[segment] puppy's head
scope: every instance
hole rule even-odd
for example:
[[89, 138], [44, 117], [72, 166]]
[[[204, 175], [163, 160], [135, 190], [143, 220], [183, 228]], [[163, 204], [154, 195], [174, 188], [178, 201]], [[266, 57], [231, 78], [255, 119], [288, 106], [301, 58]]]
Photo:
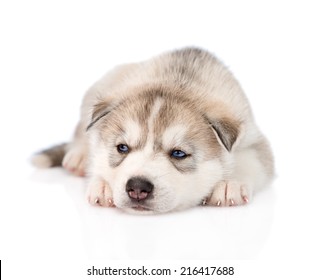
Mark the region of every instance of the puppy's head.
[[225, 176], [230, 162], [228, 154], [235, 142], [239, 133], [239, 127], [237, 123], [220, 114], [217, 108], [218, 115], [210, 109], [184, 97], [174, 95], [158, 90], [153, 90], [131, 97], [116, 104], [99, 103], [94, 111], [92, 121], [89, 126], [91, 159], [89, 172], [94, 176], [101, 176], [112, 188], [114, 203], [117, 207], [136, 212], [166, 212], [190, 207], [199, 204], [211, 192], [214, 185]]

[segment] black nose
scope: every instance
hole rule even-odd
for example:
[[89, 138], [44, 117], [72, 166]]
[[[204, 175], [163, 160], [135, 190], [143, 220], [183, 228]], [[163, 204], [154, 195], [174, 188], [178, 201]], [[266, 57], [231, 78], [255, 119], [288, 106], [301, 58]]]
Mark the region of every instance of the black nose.
[[139, 201], [147, 199], [152, 191], [154, 187], [154, 185], [146, 179], [141, 177], [133, 177], [128, 180], [126, 186], [126, 191], [131, 199]]

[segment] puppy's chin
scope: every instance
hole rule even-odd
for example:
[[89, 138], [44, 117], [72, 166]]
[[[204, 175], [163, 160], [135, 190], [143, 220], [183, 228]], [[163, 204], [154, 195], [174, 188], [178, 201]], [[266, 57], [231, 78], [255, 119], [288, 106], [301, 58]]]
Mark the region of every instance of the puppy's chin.
[[153, 210], [142, 206], [132, 206], [134, 207], [129, 207], [123, 208], [121, 209], [127, 213], [138, 215], [149, 215], [157, 213]]
[[116, 205], [118, 208], [127, 213], [138, 215], [143, 215], [160, 214], [164, 214], [170, 212], [175, 209], [173, 208], [175, 207], [167, 207], [169, 206], [163, 207], [159, 207], [159, 205], [151, 203], [146, 204], [140, 203], [142, 204], [136, 203], [129, 203], [131, 202], [124, 204], [120, 205]]

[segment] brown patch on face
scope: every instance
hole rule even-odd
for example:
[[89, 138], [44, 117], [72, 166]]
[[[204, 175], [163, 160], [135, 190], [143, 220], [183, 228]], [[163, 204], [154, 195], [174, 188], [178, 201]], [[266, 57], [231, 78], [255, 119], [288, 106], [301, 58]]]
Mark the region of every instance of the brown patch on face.
[[196, 160], [195, 153], [189, 155], [184, 159], [176, 159], [170, 156], [170, 154], [167, 154], [168, 159], [177, 170], [182, 173], [188, 173], [195, 172], [197, 169], [197, 163], [198, 161]]
[[[221, 154], [221, 148], [208, 122], [203, 116], [201, 109], [195, 101], [186, 98], [182, 96], [177, 97], [174, 95], [169, 93], [162, 95], [165, 101], [159, 111], [158, 116], [155, 120], [154, 129], [155, 139], [157, 139], [155, 147], [155, 152], [160, 153], [164, 153], [175, 168], [181, 172], [192, 172], [196, 170], [199, 162], [200, 162], [216, 158]], [[172, 136], [168, 135], [168, 139], [172, 138], [171, 144], [163, 143], [163, 137], [167, 130], [175, 126], [180, 127], [185, 131], [182, 136], [177, 137], [178, 131], [172, 131]], [[179, 150], [183, 151], [188, 155], [182, 159], [177, 159], [171, 156], [172, 150]]]
[[111, 151], [110, 150], [109, 157], [109, 163], [110, 167], [115, 168], [119, 166], [123, 161], [126, 157], [126, 154], [121, 154], [118, 152], [117, 151], [116, 146], [115, 149]]
[[[204, 117], [203, 108], [195, 101], [187, 98], [183, 95], [170, 93], [167, 89], [159, 88], [157, 89], [147, 90], [137, 95], [122, 101], [111, 111], [106, 115], [99, 117], [99, 121], [94, 122], [94, 126], [98, 129], [101, 140], [109, 147], [110, 154], [109, 161], [111, 167], [118, 167], [129, 154], [122, 154], [117, 151], [117, 144], [129, 144], [118, 139], [127, 139], [131, 135], [126, 135], [125, 123], [129, 119], [139, 124], [139, 128], [141, 128], [141, 136], [138, 142], [135, 146], [129, 146], [131, 152], [144, 148], [149, 136], [153, 135], [153, 148], [154, 154], [160, 154], [166, 156], [175, 168], [181, 172], [192, 172], [197, 169], [198, 163], [219, 157], [222, 151], [221, 146], [206, 117]], [[162, 140], [163, 136], [167, 129], [173, 126], [180, 126], [185, 128], [185, 132], [182, 138], [169, 144], [164, 144]], [[187, 156], [182, 159], [177, 159], [172, 156], [172, 150], [180, 150], [186, 152]], [[155, 104], [157, 100], [161, 100], [161, 106], [152, 120], [152, 124], [150, 127], [150, 118], [153, 113]], [[231, 124], [223, 130], [219, 127], [223, 134], [231, 129]], [[235, 141], [231, 138], [230, 142]]]
[[[94, 114], [95, 118], [89, 126], [89, 128], [93, 127], [98, 130], [101, 141], [108, 147], [109, 153], [109, 165], [114, 168], [120, 165], [130, 153], [141, 149], [144, 147], [147, 140], [148, 132], [148, 127], [147, 123], [149, 118], [154, 101], [154, 96], [150, 94], [142, 97], [136, 97], [123, 100], [111, 109], [105, 108], [106, 103], [96, 106], [97, 112]], [[138, 124], [139, 125], [140, 135], [139, 139], [133, 143], [130, 138], [130, 129], [126, 128], [128, 120]], [[128, 146], [130, 151], [129, 153], [120, 153], [117, 149], [118, 144], [123, 144]]]

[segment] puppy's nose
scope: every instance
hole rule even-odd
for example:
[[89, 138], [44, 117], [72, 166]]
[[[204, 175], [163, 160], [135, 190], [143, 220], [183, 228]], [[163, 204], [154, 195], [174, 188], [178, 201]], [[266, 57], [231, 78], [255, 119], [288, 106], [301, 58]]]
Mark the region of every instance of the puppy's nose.
[[144, 200], [149, 196], [152, 191], [154, 187], [154, 185], [146, 179], [141, 177], [133, 177], [128, 180], [126, 186], [126, 191], [131, 199], [139, 201]]

